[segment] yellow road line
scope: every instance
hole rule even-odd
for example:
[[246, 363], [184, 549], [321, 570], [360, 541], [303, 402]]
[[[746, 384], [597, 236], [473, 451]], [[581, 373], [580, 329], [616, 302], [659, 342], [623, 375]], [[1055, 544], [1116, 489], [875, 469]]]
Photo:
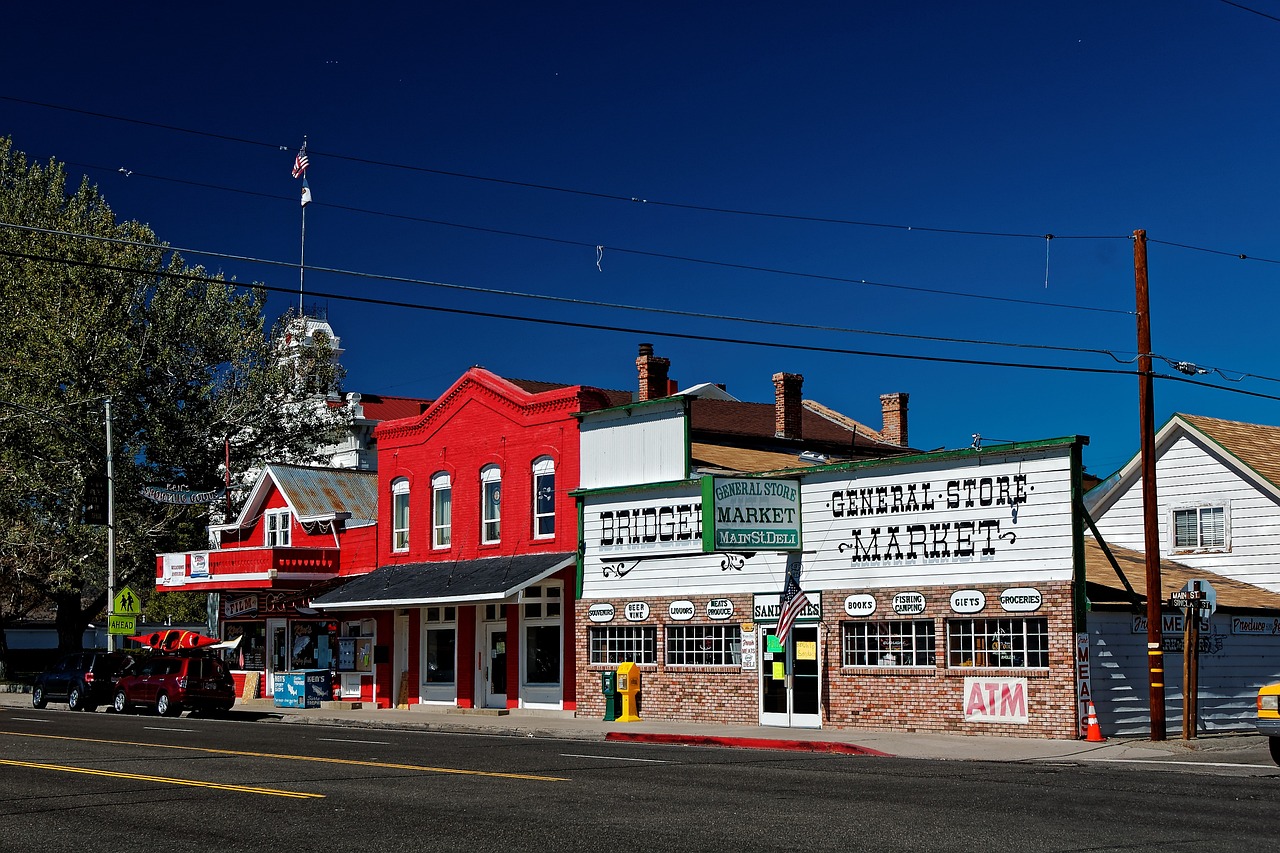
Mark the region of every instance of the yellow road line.
[[324, 798], [325, 795], [317, 793], [295, 792], [277, 789], [206, 782], [195, 780], [111, 771], [60, 765], [0, 759], [0, 765], [92, 775], [141, 781], [154, 782], [235, 792], [267, 795], [301, 799]]
[[386, 769], [394, 769], [430, 773], [435, 773], [546, 782], [570, 781], [566, 778], [526, 774], [486, 771], [334, 758], [318, 756], [294, 755], [198, 747], [192, 746], [137, 742], [8, 731], [0, 731], [0, 735], [114, 745], [120, 745], [189, 751], [239, 757], [248, 757], [290, 761], [301, 761]]

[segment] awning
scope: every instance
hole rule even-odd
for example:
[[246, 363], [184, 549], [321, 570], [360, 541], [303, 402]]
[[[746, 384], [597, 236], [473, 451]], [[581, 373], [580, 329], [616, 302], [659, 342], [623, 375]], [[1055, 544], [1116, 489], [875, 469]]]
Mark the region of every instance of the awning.
[[341, 586], [312, 600], [311, 606], [324, 611], [364, 608], [412, 607], [442, 604], [462, 604], [501, 601], [575, 563], [576, 553], [570, 552], [497, 557], [462, 561], [437, 561], [383, 566], [367, 574], [354, 578]]

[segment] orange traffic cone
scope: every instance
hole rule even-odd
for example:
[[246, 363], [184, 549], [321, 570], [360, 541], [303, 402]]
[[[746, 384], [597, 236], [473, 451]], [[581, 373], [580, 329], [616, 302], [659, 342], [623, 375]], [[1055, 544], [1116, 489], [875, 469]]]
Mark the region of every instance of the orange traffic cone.
[[1087, 729], [1086, 741], [1096, 743], [1105, 742], [1106, 738], [1102, 736], [1094, 704], [1091, 699], [1088, 706]]

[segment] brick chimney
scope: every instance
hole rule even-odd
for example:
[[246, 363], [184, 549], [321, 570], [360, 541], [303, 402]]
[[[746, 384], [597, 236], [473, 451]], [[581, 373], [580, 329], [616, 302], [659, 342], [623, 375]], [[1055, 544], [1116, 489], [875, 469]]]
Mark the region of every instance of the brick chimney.
[[637, 402], [663, 398], [670, 395], [668, 376], [670, 359], [654, 356], [652, 343], [640, 343], [639, 348], [639, 355], [636, 361], [638, 373], [638, 391]]
[[905, 447], [908, 443], [908, 394], [904, 393], [881, 394], [882, 416], [882, 425], [881, 436], [886, 440]]
[[798, 439], [802, 438], [802, 391], [803, 376], [798, 374], [778, 373], [772, 377], [775, 388], [775, 437]]

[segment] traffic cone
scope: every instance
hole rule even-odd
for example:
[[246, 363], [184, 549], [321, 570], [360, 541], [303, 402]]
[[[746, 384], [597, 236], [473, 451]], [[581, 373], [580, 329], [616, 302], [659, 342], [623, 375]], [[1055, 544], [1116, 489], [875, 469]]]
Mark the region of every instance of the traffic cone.
[[1101, 732], [1094, 704], [1091, 699], [1088, 706], [1087, 727], [1086, 741], [1096, 743], [1106, 742]]

